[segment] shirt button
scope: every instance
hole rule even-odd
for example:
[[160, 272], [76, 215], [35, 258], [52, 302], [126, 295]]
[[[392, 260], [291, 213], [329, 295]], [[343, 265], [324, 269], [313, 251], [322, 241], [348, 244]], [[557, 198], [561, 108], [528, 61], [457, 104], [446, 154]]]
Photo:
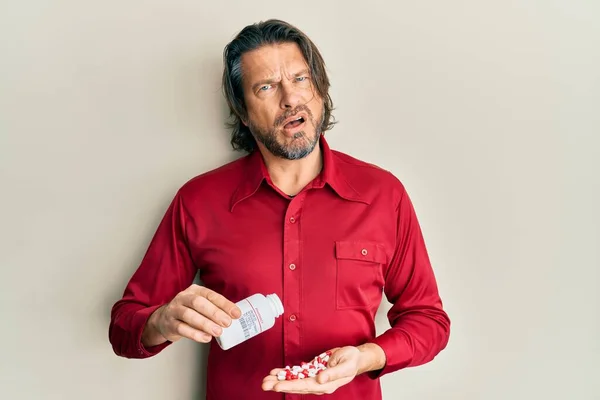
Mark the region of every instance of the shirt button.
[[295, 270], [296, 269], [296, 265], [292, 263], [292, 264], [289, 265], [289, 269], [291, 270]]
[[293, 223], [292, 224], [296, 222], [296, 219], [294, 217], [290, 217], [289, 221], [291, 222], [289, 223]]
[[366, 256], [368, 253], [366, 249], [362, 249], [361, 254], [364, 256]]
[[294, 322], [297, 318], [293, 313], [291, 316], [290, 314], [289, 321]]

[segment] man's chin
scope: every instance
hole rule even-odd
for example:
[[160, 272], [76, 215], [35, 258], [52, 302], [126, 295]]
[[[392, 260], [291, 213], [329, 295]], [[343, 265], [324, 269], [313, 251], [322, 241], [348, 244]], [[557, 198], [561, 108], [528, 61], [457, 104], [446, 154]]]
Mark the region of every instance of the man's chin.
[[318, 144], [318, 138], [312, 137], [311, 138], [307, 137], [306, 132], [302, 131], [297, 133], [296, 137], [286, 137], [280, 133], [278, 138], [274, 135], [265, 136], [257, 138], [271, 154], [278, 158], [288, 160], [300, 160], [310, 155]]
[[304, 158], [308, 156], [312, 151], [312, 150], [308, 148], [303, 148], [305, 149], [295, 149], [285, 150], [278, 152], [275, 155], [279, 157], [280, 158], [288, 160], [299, 160]]

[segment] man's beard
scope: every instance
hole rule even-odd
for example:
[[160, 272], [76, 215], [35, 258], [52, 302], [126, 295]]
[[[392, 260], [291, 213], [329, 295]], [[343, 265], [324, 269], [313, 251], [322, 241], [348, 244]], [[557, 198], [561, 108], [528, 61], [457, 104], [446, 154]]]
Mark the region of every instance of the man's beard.
[[[261, 142], [265, 146], [269, 152], [278, 157], [290, 160], [294, 160], [301, 159], [309, 155], [314, 149], [319, 141], [321, 134], [324, 121], [324, 114], [322, 112], [321, 121], [317, 122], [309, 108], [302, 104], [291, 111], [286, 112], [275, 120], [273, 128], [269, 130], [263, 129], [249, 121], [248, 127], [257, 141]], [[310, 123], [314, 129], [314, 137], [309, 137], [304, 130], [298, 132], [294, 134], [292, 142], [288, 144], [278, 141], [278, 133], [283, 129], [282, 122], [301, 111], [307, 112], [308, 120], [304, 123], [307, 125]]]

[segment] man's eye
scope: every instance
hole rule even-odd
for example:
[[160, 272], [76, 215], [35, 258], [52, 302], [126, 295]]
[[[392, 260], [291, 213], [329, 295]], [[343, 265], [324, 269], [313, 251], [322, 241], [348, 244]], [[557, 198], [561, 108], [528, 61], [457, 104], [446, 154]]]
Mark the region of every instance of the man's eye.
[[307, 79], [307, 77], [303, 76], [302, 77], [298, 77], [297, 76], [296, 81], [301, 82]]
[[270, 89], [271, 86], [269, 85], [264, 85], [262, 86], [261, 86], [259, 90], [261, 91], [265, 91], [269, 89]]

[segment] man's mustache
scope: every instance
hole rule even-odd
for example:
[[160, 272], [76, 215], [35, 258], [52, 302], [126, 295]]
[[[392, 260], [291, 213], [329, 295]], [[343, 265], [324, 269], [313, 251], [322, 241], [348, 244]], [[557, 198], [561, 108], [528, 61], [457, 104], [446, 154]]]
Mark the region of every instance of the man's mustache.
[[285, 112], [280, 116], [275, 119], [274, 125], [275, 127], [279, 127], [285, 120], [296, 115], [297, 114], [302, 111], [306, 112], [308, 116], [311, 120], [313, 119], [313, 115], [308, 107], [304, 105], [300, 105], [293, 109]]

